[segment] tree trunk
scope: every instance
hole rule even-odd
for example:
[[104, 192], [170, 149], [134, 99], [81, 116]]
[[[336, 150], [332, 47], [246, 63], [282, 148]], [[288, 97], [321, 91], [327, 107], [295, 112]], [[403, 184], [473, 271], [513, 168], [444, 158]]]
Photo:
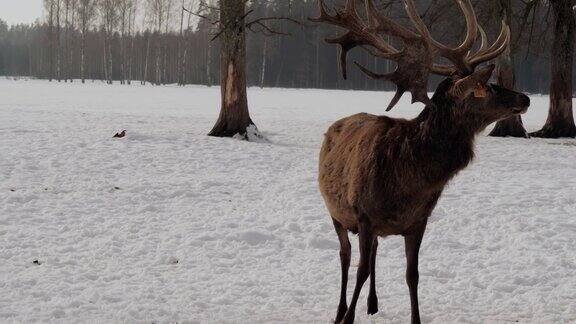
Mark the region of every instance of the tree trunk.
[[[207, 53], [206, 73], [206, 82], [208, 87], [212, 87], [212, 73], [211, 69], [212, 61], [212, 42], [208, 40]], [[206, 33], [204, 36], [206, 39], [208, 36]]]
[[125, 80], [127, 79], [126, 74], [126, 68], [125, 64], [126, 60], [126, 51], [125, 46], [126, 30], [125, 32], [126, 24], [126, 16], [125, 9], [122, 14], [121, 21], [121, 29], [119, 41], [119, 47], [120, 53], [119, 58], [120, 72], [121, 76], [120, 79], [120, 84], [125, 84]]
[[65, 13], [64, 34], [63, 63], [63, 73], [65, 82], [67, 83], [69, 78], [70, 71], [70, 62], [68, 61], [68, 57], [70, 42], [70, 22], [69, 17], [70, 1], [65, 1], [64, 3], [65, 9], [64, 7]]
[[210, 136], [225, 137], [232, 137], [238, 134], [245, 139], [249, 139], [250, 135], [248, 132], [253, 133], [248, 129], [251, 125], [256, 134], [256, 128], [250, 117], [248, 107], [246, 84], [246, 39], [244, 22], [245, 8], [245, 2], [234, 0], [220, 0], [220, 20], [221, 28], [225, 28], [220, 37], [221, 44], [220, 49], [220, 74], [221, 96], [221, 107], [219, 119], [209, 134]]
[[133, 78], [133, 65], [134, 45], [134, 35], [133, 37], [130, 31], [131, 38], [130, 43], [130, 47], [128, 55], [128, 77], [127, 84], [130, 86]]
[[[512, 137], [529, 138], [528, 134], [523, 125], [520, 114], [501, 121], [497, 122], [494, 128], [489, 135], [495, 137]], [[498, 84], [503, 87], [508, 89], [513, 90], [515, 86], [515, 79], [514, 66], [510, 52], [510, 44], [505, 51], [497, 60], [497, 74]], [[512, 5], [510, 0], [500, 0], [500, 10], [502, 18], [507, 22], [508, 26], [511, 26]]]
[[107, 54], [107, 39], [105, 32], [103, 32], [103, 39], [104, 43], [103, 50], [103, 62], [104, 78], [108, 83], [108, 73]]
[[74, 63], [74, 54], [75, 46], [77, 46], [77, 43], [75, 41], [75, 23], [76, 19], [75, 15], [76, 11], [76, 2], [72, 0], [71, 5], [71, 13], [70, 28], [69, 61], [68, 73], [69, 73], [70, 82], [73, 83], [74, 79], [74, 74], [73, 76], [74, 70], [73, 71]]
[[159, 31], [156, 36], [157, 37], [156, 52], [156, 60], [155, 64], [156, 68], [155, 72], [156, 76], [156, 85], [160, 85], [161, 83], [161, 71], [160, 67], [161, 59], [161, 38], [160, 31]]
[[113, 65], [112, 46], [112, 32], [110, 32], [108, 38], [108, 63], [109, 67], [108, 80], [108, 84], [113, 84]]
[[49, 54], [49, 79], [50, 83], [53, 80], [54, 76], [54, 56], [55, 58], [54, 52], [56, 48], [55, 44], [54, 25], [54, 2], [52, 1], [50, 2], [49, 13], [49, 33], [48, 31], [49, 36], [48, 37], [50, 45]]
[[573, 9], [576, 1], [572, 0], [550, 0], [555, 19], [555, 23], [554, 38], [552, 50], [550, 96], [550, 105], [548, 118], [543, 128], [540, 130], [531, 134], [532, 136], [545, 138], [576, 137], [576, 127], [574, 123], [572, 104], [572, 92], [573, 88], [572, 77], [574, 47], [576, 24], [576, 20]]
[[148, 71], [150, 47], [150, 42], [151, 35], [148, 35], [147, 40], [146, 48], [145, 61], [142, 79], [141, 84], [144, 85], [146, 84], [148, 77]]
[[82, 32], [82, 38], [81, 43], [82, 41], [81, 48], [81, 68], [80, 66], [81, 74], [81, 80], [84, 85], [85, 81], [85, 72], [86, 60], [85, 56], [86, 40], [86, 31], [85, 28]]
[[265, 82], [266, 70], [267, 50], [268, 45], [267, 41], [267, 37], [265, 37], [263, 41], [262, 61], [260, 75], [260, 88], [264, 88]]
[[61, 36], [60, 15], [60, 1], [57, 1], [56, 24], [56, 49], [57, 47], [56, 54], [56, 73], [58, 82], [62, 81], [61, 80]]
[[184, 26], [183, 28], [184, 18], [184, 12], [185, 4], [184, 0], [182, 0], [181, 10], [180, 27], [180, 31], [178, 43], [178, 60], [177, 71], [178, 83], [179, 87], [184, 85], [183, 76], [184, 67], [183, 48], [183, 34]]
[[[262, 55], [262, 59], [260, 75], [260, 88], [264, 88], [265, 83], [266, 71], [266, 67], [268, 51], [268, 37], [264, 37], [263, 42]], [[265, 3], [266, 8], [265, 11], [265, 16], [269, 16], [270, 5]]]

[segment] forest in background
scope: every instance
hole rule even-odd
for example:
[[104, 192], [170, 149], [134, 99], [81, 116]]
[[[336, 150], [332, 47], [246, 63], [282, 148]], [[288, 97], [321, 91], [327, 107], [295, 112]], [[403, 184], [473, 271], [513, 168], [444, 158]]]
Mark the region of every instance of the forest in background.
[[[190, 84], [217, 85], [219, 81], [219, 40], [212, 40], [218, 30], [216, 23], [219, 9], [209, 3], [196, 0], [44, 0], [44, 15], [34, 24], [9, 26], [0, 20], [0, 75], [33, 77], [64, 82], [80, 79], [127, 83], [133, 80], [155, 84]], [[249, 86], [274, 87], [378, 90], [394, 90], [392, 83], [367, 79], [356, 69], [351, 68], [347, 81], [342, 79], [337, 68], [337, 54], [333, 46], [324, 42], [324, 38], [335, 35], [332, 28], [311, 23], [307, 19], [317, 14], [316, 1], [254, 0], [247, 4], [250, 17], [289, 17], [300, 23], [280, 19], [274, 23], [274, 30], [287, 34], [282, 36], [271, 32], [264, 26], [257, 26], [247, 36], [247, 81]], [[520, 2], [513, 5], [512, 24], [512, 55], [515, 68], [517, 88], [530, 93], [545, 93], [549, 92], [550, 22], [548, 10], [529, 10]], [[433, 1], [419, 1], [426, 22], [437, 37], [452, 43], [463, 36], [452, 32], [463, 30], [456, 25], [463, 23], [457, 8]], [[475, 6], [480, 20], [492, 40], [496, 38], [501, 14], [487, 1], [476, 1]], [[350, 57], [375, 71], [390, 72], [395, 68], [394, 64], [374, 57], [363, 51], [355, 51]], [[380, 10], [401, 19], [404, 13], [400, 1], [379, 1]], [[452, 17], [459, 17], [457, 24]]]

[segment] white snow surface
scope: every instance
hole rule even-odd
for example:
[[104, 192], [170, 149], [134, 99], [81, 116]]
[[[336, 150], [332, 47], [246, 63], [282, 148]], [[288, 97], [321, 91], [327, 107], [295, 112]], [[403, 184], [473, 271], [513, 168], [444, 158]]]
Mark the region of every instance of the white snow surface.
[[[339, 293], [340, 273], [337, 237], [317, 188], [317, 158], [325, 129], [339, 118], [359, 112], [382, 113], [392, 94], [379, 92], [266, 89], [249, 89], [251, 115], [268, 141], [255, 143], [206, 136], [218, 115], [219, 89], [196, 86], [176, 87], [133, 86], [0, 80], [0, 322], [115, 323], [330, 323], [335, 316]], [[420, 261], [420, 300], [423, 323], [575, 323], [576, 315], [576, 140], [489, 138], [485, 134], [478, 137], [475, 162], [451, 182], [433, 214], [422, 247]], [[404, 279], [405, 262], [402, 237], [381, 238], [377, 264], [377, 289], [380, 301], [380, 314], [366, 316], [367, 283], [357, 309], [357, 323], [409, 323], [410, 314], [409, 294]], [[524, 119], [528, 130], [535, 130], [545, 122], [549, 97], [532, 95], [532, 107]], [[409, 103], [406, 97], [390, 115], [413, 118], [423, 107]], [[358, 257], [356, 237], [352, 236], [353, 256], [349, 287], [352, 293]], [[113, 140], [112, 134], [125, 129], [127, 137]]]

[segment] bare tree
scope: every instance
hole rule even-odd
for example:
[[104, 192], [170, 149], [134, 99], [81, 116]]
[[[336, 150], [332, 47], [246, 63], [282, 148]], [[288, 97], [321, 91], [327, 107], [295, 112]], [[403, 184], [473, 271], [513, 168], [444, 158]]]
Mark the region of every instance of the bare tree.
[[121, 78], [120, 82], [123, 84], [127, 82], [127, 79], [129, 79], [128, 74], [129, 55], [130, 51], [126, 44], [128, 36], [131, 36], [131, 29], [133, 9], [135, 5], [134, 0], [116, 0], [118, 8], [118, 16], [120, 27], [120, 54], [119, 58], [120, 62]]
[[[166, 37], [162, 37], [164, 38], [163, 51], [162, 74], [162, 84], [167, 84], [167, 78], [168, 56], [168, 41]], [[166, 14], [165, 23], [165, 28], [164, 35], [168, 35], [170, 30], [171, 20], [171, 15], [173, 8], [172, 6], [173, 2], [172, 0], [165, 1], [165, 10]]]
[[[511, 47], [509, 43], [506, 51], [496, 59], [497, 67], [496, 73], [498, 84], [503, 87], [512, 90], [515, 88], [515, 80], [514, 65], [511, 53]], [[514, 137], [529, 138], [528, 134], [523, 125], [522, 120], [520, 115], [515, 115], [507, 119], [497, 122], [494, 128], [489, 135], [496, 137]], [[510, 26], [512, 26], [512, 0], [498, 0], [493, 2], [498, 8], [500, 21], [505, 21]]]
[[161, 59], [162, 57], [162, 39], [161, 35], [163, 26], [164, 26], [167, 15], [167, 5], [170, 0], [147, 0], [147, 9], [149, 13], [149, 17], [153, 26], [155, 26], [155, 39], [156, 44], [155, 67], [155, 81], [156, 85], [160, 85], [162, 81]]
[[181, 85], [187, 84], [187, 79], [188, 59], [189, 43], [186, 36], [191, 32], [192, 20], [192, 12], [185, 7], [191, 8], [191, 11], [195, 9], [196, 0], [189, 0], [189, 2], [184, 2], [185, 4], [182, 9], [182, 29], [183, 27], [184, 13], [186, 12], [187, 14], [185, 34], [181, 32], [181, 51], [182, 51], [179, 63], [180, 68], [179, 73], [179, 77], [181, 81]]
[[72, 81], [72, 65], [74, 49], [74, 42], [75, 20], [75, 13], [76, 5], [78, 0], [63, 0], [65, 19], [64, 27], [65, 27], [64, 37], [63, 60], [63, 70], [64, 78], [65, 82]]
[[152, 35], [149, 33], [147, 33], [146, 38], [146, 44], [145, 57], [143, 71], [141, 81], [141, 85], [145, 85], [148, 80], [149, 59], [150, 55], [150, 51], [151, 41]]
[[551, 51], [551, 72], [550, 95], [550, 105], [548, 118], [542, 130], [530, 134], [535, 137], [553, 138], [566, 137], [576, 138], [576, 127], [574, 122], [572, 102], [573, 84], [572, 77], [574, 49], [576, 25], [576, 20], [574, 12], [575, 0], [549, 0], [549, 3], [552, 8], [554, 19], [554, 39]]
[[128, 35], [130, 39], [130, 46], [128, 56], [128, 79], [127, 81], [130, 85], [133, 77], [132, 70], [133, 72], [134, 42], [135, 38], [133, 34], [135, 27], [136, 19], [138, 4], [138, 0], [131, 0], [131, 9], [129, 12], [129, 18]]
[[[180, 34], [178, 40], [178, 64], [177, 69], [178, 81], [178, 85], [182, 86], [186, 84], [185, 77], [184, 77], [186, 69], [186, 57], [187, 53], [186, 42], [184, 35], [184, 18], [187, 13], [188, 15], [188, 22], [186, 30], [187, 32], [190, 27], [190, 16], [192, 15], [190, 10], [194, 10], [194, 2], [192, 1], [188, 4], [186, 0], [182, 0], [182, 7], [180, 10]], [[191, 8], [186, 10], [186, 7]]]
[[[260, 72], [260, 88], [263, 88], [266, 74], [266, 68], [268, 47], [269, 47], [268, 37], [264, 37], [263, 41], [262, 50], [262, 60]], [[268, 17], [271, 4], [267, 2], [264, 2], [263, 5], [265, 8], [265, 15]]]
[[63, 47], [63, 62], [62, 73], [64, 77], [64, 81], [68, 83], [69, 75], [69, 70], [70, 68], [68, 60], [68, 55], [70, 44], [70, 34], [71, 30], [70, 25], [70, 16], [71, 0], [63, 0], [64, 18], [64, 24]]
[[92, 24], [93, 20], [95, 16], [96, 2], [95, 0], [79, 0], [77, 8], [78, 13], [77, 14], [81, 36], [80, 55], [80, 75], [82, 83], [85, 83], [86, 73], [86, 45], [86, 38]]
[[220, 73], [221, 95], [221, 108], [218, 120], [209, 134], [210, 136], [225, 137], [231, 137], [238, 134], [248, 139], [248, 127], [256, 127], [249, 115], [246, 85], [246, 49], [245, 2], [234, 0], [219, 0], [221, 34], [220, 36]]
[[221, 108], [219, 118], [209, 134], [210, 136], [223, 137], [241, 136], [246, 140], [253, 136], [261, 137], [249, 114], [246, 84], [246, 34], [247, 30], [264, 33], [266, 35], [278, 34], [285, 35], [285, 33], [279, 32], [269, 27], [264, 23], [274, 20], [286, 20], [301, 23], [293, 19], [286, 17], [267, 17], [252, 19], [247, 18], [253, 11], [246, 11], [246, 1], [230, 0], [220, 0], [218, 10], [220, 14], [219, 21], [220, 29], [213, 39], [220, 38], [220, 75], [221, 97]]
[[58, 82], [62, 81], [61, 80], [61, 21], [60, 17], [61, 13], [61, 1], [63, 0], [55, 0], [56, 4], [56, 73]]
[[48, 26], [49, 58], [48, 57], [49, 63], [49, 68], [48, 77], [50, 82], [54, 78], [55, 60], [56, 41], [55, 36], [54, 30], [55, 20], [56, 0], [44, 0], [44, 6], [47, 13]]
[[116, 4], [116, 0], [99, 0], [98, 5], [100, 11], [100, 15], [103, 28], [104, 36], [104, 51], [106, 55], [104, 66], [105, 73], [107, 76], [107, 82], [112, 85], [113, 82], [113, 65], [112, 44], [112, 40], [113, 34], [117, 26], [119, 18], [118, 11], [118, 7]]

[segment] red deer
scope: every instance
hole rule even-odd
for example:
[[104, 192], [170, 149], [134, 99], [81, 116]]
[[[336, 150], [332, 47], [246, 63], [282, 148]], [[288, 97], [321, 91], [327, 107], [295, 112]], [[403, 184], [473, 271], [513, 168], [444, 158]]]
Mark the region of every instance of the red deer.
[[[411, 92], [413, 102], [424, 102], [425, 108], [416, 118], [409, 120], [364, 114], [358, 114], [337, 121], [327, 131], [320, 155], [319, 170], [319, 185], [339, 239], [342, 277], [340, 300], [335, 321], [339, 323], [353, 323], [360, 292], [366, 280], [371, 277], [368, 299], [368, 314], [378, 313], [378, 301], [375, 289], [375, 263], [378, 238], [393, 235], [404, 235], [407, 264], [406, 279], [410, 294], [412, 323], [420, 323], [417, 289], [419, 279], [418, 268], [419, 250], [428, 219], [449, 180], [473, 160], [475, 136], [491, 123], [527, 111], [531, 101], [526, 95], [489, 84], [494, 65], [478, 66], [499, 56], [510, 43], [510, 28], [503, 23], [500, 35], [493, 44], [489, 44], [485, 33], [479, 25], [470, 0], [456, 0], [465, 17], [467, 27], [465, 41], [453, 49], [434, 40], [420, 17], [412, 0], [403, 0], [413, 27], [408, 28], [379, 13], [371, 0], [365, 0], [365, 18], [361, 18], [354, 0], [347, 0], [345, 6], [329, 12], [323, 0], [318, 0], [320, 15], [311, 21], [327, 23], [345, 29], [345, 35], [327, 41], [341, 46], [340, 63], [345, 79], [347, 51], [359, 46], [378, 57], [395, 61], [398, 66], [393, 73], [379, 75], [355, 63], [369, 77], [388, 80], [396, 84], [397, 92], [387, 110], [394, 106], [406, 90]], [[360, 259], [355, 289], [348, 308], [346, 297], [351, 250], [347, 231], [359, 234]], [[431, 73], [448, 77], [440, 83], [431, 99], [427, 95], [428, 78]], [[386, 35], [402, 42], [402, 50], [387, 42]], [[448, 60], [450, 65], [435, 64], [436, 54]], [[473, 52], [477, 37], [482, 39], [481, 45]]]

